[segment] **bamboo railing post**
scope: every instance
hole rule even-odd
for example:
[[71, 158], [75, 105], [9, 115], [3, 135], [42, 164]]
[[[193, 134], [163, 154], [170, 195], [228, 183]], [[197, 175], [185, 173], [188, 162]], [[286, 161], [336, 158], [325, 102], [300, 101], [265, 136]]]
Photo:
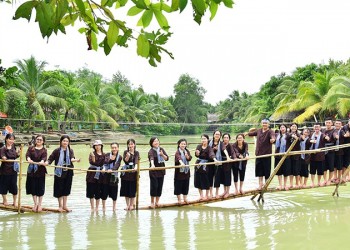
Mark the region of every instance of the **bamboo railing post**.
[[[267, 189], [272, 180], [277, 173], [278, 171], [281, 167], [285, 160], [289, 155], [289, 154], [294, 147], [295, 145], [298, 141], [298, 139], [295, 139], [291, 145], [281, 159], [276, 167], [273, 172], [265, 183], [265, 184], [260, 192], [260, 194], [258, 199], [258, 203], [261, 199], [263, 203], [264, 201], [263, 195], [265, 191], [266, 192]], [[253, 200], [259, 193], [257, 193], [250, 199]]]
[[339, 197], [338, 189], [339, 189], [340, 184], [342, 184], [344, 177], [347, 177], [345, 176], [349, 173], [350, 169], [350, 167], [349, 165], [342, 175], [339, 181], [336, 185], [334, 192], [332, 194], [333, 197], [336, 193], [337, 197]]
[[18, 214], [22, 213], [21, 212], [21, 199], [22, 183], [22, 169], [23, 165], [22, 161], [23, 155], [23, 144], [21, 144], [20, 149], [20, 156], [19, 169], [18, 186]]
[[137, 169], [136, 184], [136, 210], [140, 209], [139, 208], [139, 191], [140, 175], [140, 157], [138, 158]]

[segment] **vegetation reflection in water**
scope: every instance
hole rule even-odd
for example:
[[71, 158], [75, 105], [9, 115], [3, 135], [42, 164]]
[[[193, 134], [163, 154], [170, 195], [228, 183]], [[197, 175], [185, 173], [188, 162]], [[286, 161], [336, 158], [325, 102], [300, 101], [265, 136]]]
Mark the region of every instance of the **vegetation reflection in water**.
[[[111, 247], [121, 249], [203, 249], [217, 247], [228, 249], [327, 249], [332, 246], [346, 247], [339, 242], [347, 237], [350, 227], [348, 216], [350, 212], [350, 191], [348, 187], [340, 187], [340, 198], [332, 198], [331, 193], [335, 187], [266, 194], [264, 205], [251, 201], [249, 197], [216, 203], [205, 206], [183, 207], [171, 209], [150, 210], [144, 210], [128, 212], [124, 211], [124, 200], [118, 197], [118, 210], [115, 214], [111, 210], [111, 201], [108, 199], [108, 212], [90, 213], [88, 201], [85, 197], [85, 174], [76, 174], [74, 178], [74, 184], [69, 203], [74, 211], [69, 214], [25, 214], [19, 215], [8, 212], [0, 211], [0, 249], [91, 249]], [[177, 199], [173, 194], [173, 171], [167, 171], [163, 202], [173, 202]], [[149, 200], [148, 172], [143, 172], [141, 176], [141, 205], [147, 205]], [[56, 206], [56, 200], [52, 198], [52, 179], [48, 176], [46, 194], [44, 198], [44, 206]], [[253, 161], [248, 166], [246, 190], [256, 186], [253, 175]], [[74, 150], [79, 157], [85, 156], [90, 149], [83, 146], [74, 146]], [[191, 199], [199, 197], [191, 182]], [[25, 196], [23, 191], [24, 199], [22, 204], [31, 204], [31, 196]], [[167, 145], [166, 149], [170, 154], [175, 150]], [[143, 153], [147, 149], [139, 147]]]

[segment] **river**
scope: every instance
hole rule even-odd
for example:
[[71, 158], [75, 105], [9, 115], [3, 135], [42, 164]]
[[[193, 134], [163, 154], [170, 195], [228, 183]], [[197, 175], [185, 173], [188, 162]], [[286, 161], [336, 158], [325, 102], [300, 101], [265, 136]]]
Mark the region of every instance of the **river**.
[[[108, 247], [115, 249], [206, 249], [218, 247], [222, 249], [327, 249], [331, 248], [348, 249], [347, 237], [350, 230], [349, 216], [350, 212], [350, 189], [344, 185], [339, 188], [340, 194], [339, 198], [332, 197], [333, 187], [264, 194], [265, 203], [261, 204], [251, 200], [247, 197], [204, 205], [152, 210], [124, 211], [124, 200], [118, 197], [118, 208], [116, 212], [112, 212], [112, 200], [107, 200], [107, 212], [90, 213], [89, 199], [85, 198], [85, 173], [76, 173], [73, 182], [72, 193], [67, 203], [73, 212], [67, 214], [45, 213], [40, 214], [28, 213], [19, 215], [11, 212], [0, 211], [0, 249], [104, 249]], [[176, 198], [173, 194], [173, 170], [168, 170], [166, 175], [163, 194], [160, 201], [164, 203], [176, 202]], [[148, 174], [145, 170], [141, 175], [140, 206], [146, 206], [150, 203]], [[48, 176], [43, 204], [46, 207], [57, 207], [57, 201], [52, 196], [53, 177]], [[86, 168], [88, 154], [91, 149], [84, 145], [75, 145], [73, 148], [77, 157], [81, 157], [83, 162], [75, 166], [81, 168]], [[245, 188], [247, 190], [256, 187], [257, 183], [254, 174], [254, 160], [248, 163]], [[189, 200], [198, 199], [198, 193], [193, 187], [193, 178], [190, 187]], [[150, 147], [140, 145], [136, 147], [141, 153], [143, 162], [146, 158], [146, 153]], [[22, 204], [32, 204], [31, 197], [25, 195], [25, 190], [22, 190]], [[169, 155], [175, 152], [176, 146], [164, 146]], [[161, 138], [161, 141], [176, 141], [172, 138]], [[166, 165], [173, 166], [173, 157]], [[120, 151], [124, 150], [126, 143], [122, 143]], [[193, 138], [188, 141], [199, 141], [199, 138]], [[55, 147], [51, 146], [47, 151], [51, 152]], [[194, 149], [195, 145], [190, 145], [190, 150]], [[143, 163], [141, 167], [147, 167], [147, 163]], [[49, 174], [54, 171], [50, 167]], [[275, 185], [274, 181], [271, 186]]]

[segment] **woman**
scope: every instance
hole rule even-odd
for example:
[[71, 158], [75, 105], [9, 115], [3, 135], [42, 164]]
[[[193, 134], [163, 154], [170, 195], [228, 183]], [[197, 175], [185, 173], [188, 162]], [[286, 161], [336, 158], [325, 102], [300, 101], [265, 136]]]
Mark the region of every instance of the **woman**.
[[[236, 142], [232, 145], [233, 149], [234, 158], [240, 159], [241, 161], [233, 163], [232, 169], [234, 178], [235, 191], [236, 190], [235, 194], [239, 194], [243, 195], [244, 194], [243, 187], [245, 176], [247, 161], [249, 159], [248, 144], [245, 140], [244, 142], [245, 138], [244, 134], [237, 134], [236, 137]], [[238, 176], [240, 181], [240, 187], [238, 192], [238, 190]], [[243, 161], [242, 161], [243, 158], [245, 160]]]
[[[205, 165], [198, 165], [195, 169], [194, 186], [198, 189], [200, 197], [199, 201], [205, 200], [209, 199], [209, 195], [210, 183], [208, 174], [209, 170], [212, 167]], [[201, 144], [199, 144], [196, 148], [195, 155], [198, 159], [197, 158], [196, 164], [202, 164], [204, 163], [216, 161], [215, 154], [212, 148], [208, 145], [209, 141], [209, 136], [205, 134], [204, 133], [201, 137]], [[207, 190], [205, 196], [203, 196], [203, 190]]]
[[121, 164], [122, 158], [119, 153], [119, 144], [116, 142], [114, 142], [110, 144], [111, 150], [112, 151], [106, 154], [105, 155], [105, 164], [104, 166], [107, 173], [103, 174], [102, 179], [102, 195], [101, 195], [103, 206], [104, 212], [105, 210], [105, 203], [108, 196], [112, 199], [113, 203], [113, 211], [116, 211], [116, 205], [118, 190], [118, 185], [119, 181], [117, 172], [111, 172], [118, 170]]
[[[220, 177], [222, 170], [222, 166], [220, 162], [220, 165], [212, 165], [208, 166], [209, 168], [208, 176], [210, 185], [210, 198], [214, 198], [219, 197]], [[221, 131], [217, 130], [213, 132], [213, 138], [209, 143], [209, 145], [213, 150], [216, 157], [217, 161], [222, 161], [223, 155], [224, 155], [223, 146], [221, 139], [222, 134]], [[215, 196], [213, 196], [213, 183], [216, 190]]]
[[[152, 171], [149, 171], [150, 183], [151, 208], [157, 207], [161, 206], [159, 204], [159, 200], [162, 193], [163, 184], [164, 180], [165, 170], [156, 170]], [[156, 137], [152, 137], [150, 140], [149, 145], [150, 143], [151, 148], [148, 153], [148, 157], [150, 165], [150, 168], [163, 167], [165, 167], [165, 163], [169, 158], [167, 154], [164, 149], [159, 146], [160, 144], [159, 139]]]
[[[305, 153], [300, 155], [300, 179], [300, 183], [302, 186], [302, 188], [306, 188], [307, 186], [307, 182], [309, 175], [309, 174], [310, 154], [305, 154]], [[304, 151], [310, 148], [311, 144], [310, 139], [310, 130], [306, 128], [303, 131], [301, 136], [300, 137], [300, 150], [303, 151]]]
[[[279, 131], [276, 136], [276, 140], [275, 151], [276, 154], [281, 153], [285, 153], [289, 147], [291, 139], [290, 141], [291, 136], [287, 133], [287, 129], [285, 125], [281, 124], [279, 127]], [[287, 185], [288, 179], [289, 176], [291, 182], [292, 180], [292, 173], [291, 168], [290, 157], [286, 157], [282, 165], [278, 171], [277, 172], [278, 179], [279, 185], [276, 190], [281, 190], [282, 188], [282, 174], [284, 177], [284, 181], [283, 190], [284, 188], [287, 192], [292, 185], [292, 181], [289, 186]], [[281, 155], [277, 155], [276, 157], [275, 155], [275, 168], [276, 168], [280, 161], [282, 157]]]
[[73, 151], [70, 147], [70, 137], [67, 135], [62, 135], [60, 139], [60, 147], [55, 149], [51, 154], [47, 160], [46, 165], [50, 164], [54, 161], [56, 166], [60, 166], [60, 168], [55, 168], [54, 175], [55, 173], [54, 180], [54, 197], [58, 198], [59, 212], [64, 212], [64, 211], [68, 212], [72, 211], [67, 207], [67, 200], [69, 195], [70, 195], [73, 177], [74, 173], [70, 168], [74, 168], [73, 162], [80, 162], [80, 159], [76, 159]]
[[18, 192], [17, 181], [17, 173], [19, 170], [19, 162], [6, 162], [6, 160], [14, 160], [19, 157], [19, 153], [14, 145], [15, 139], [15, 135], [10, 133], [5, 135], [5, 144], [0, 150], [0, 156], [3, 161], [0, 168], [0, 192], [2, 195], [4, 205], [7, 206], [9, 205], [7, 199], [7, 193], [11, 193], [13, 196], [13, 201], [12, 205], [16, 207], [17, 205], [17, 196]]
[[[223, 163], [222, 166], [221, 171], [218, 171], [218, 174], [220, 174], [220, 184], [224, 184], [224, 193], [220, 196], [226, 199], [229, 195], [230, 188], [232, 180], [231, 173], [231, 168], [233, 164], [232, 162], [226, 162], [228, 163]], [[229, 133], [224, 133], [222, 137], [223, 139], [223, 146], [222, 148], [224, 153], [222, 156], [222, 160], [225, 161], [232, 159], [236, 158], [235, 157], [232, 146], [230, 142], [231, 137]]]
[[[105, 161], [105, 155], [103, 152], [103, 145], [101, 140], [95, 140], [93, 144], [93, 151], [89, 155], [89, 160], [90, 166], [87, 170], [96, 170], [94, 171], [87, 171], [86, 178], [86, 197], [90, 199], [91, 211], [98, 211], [98, 209], [102, 193], [104, 193], [103, 207], [103, 211], [105, 211], [105, 202], [107, 198], [106, 193], [108, 197], [108, 186], [103, 184], [103, 175], [105, 175], [100, 172], [103, 168]], [[95, 199], [96, 206], [94, 206], [94, 201]]]
[[[290, 160], [292, 174], [290, 178], [291, 178], [291, 185], [293, 188], [294, 176], [296, 180], [296, 188], [301, 188], [300, 175], [301, 161], [300, 163], [301, 157], [300, 159], [300, 155], [301, 154], [291, 155]], [[299, 140], [300, 136], [299, 132], [298, 131], [298, 125], [295, 123], [293, 123], [290, 127], [290, 144], [292, 144], [294, 140]], [[300, 151], [300, 143], [296, 143], [292, 149], [291, 151]]]
[[135, 172], [127, 172], [121, 173], [121, 185], [120, 196], [125, 196], [126, 206], [125, 210], [133, 210], [135, 201], [136, 193], [137, 172], [136, 171], [140, 157], [139, 153], [136, 149], [136, 143], [134, 139], [128, 139], [127, 144], [127, 150], [125, 150], [123, 154], [123, 158], [125, 165], [123, 169], [135, 169]]
[[27, 195], [31, 194], [33, 199], [34, 204], [32, 210], [35, 212], [42, 212], [42, 202], [43, 196], [45, 192], [45, 178], [47, 171], [45, 165], [47, 158], [47, 150], [44, 146], [45, 141], [45, 137], [41, 135], [37, 135], [34, 139], [34, 143], [33, 146], [29, 147], [26, 154], [26, 158], [29, 163], [27, 172], [26, 187], [26, 193]]
[[187, 143], [186, 139], [180, 139], [177, 143], [178, 146], [175, 155], [175, 166], [183, 166], [180, 168], [176, 168], [175, 170], [174, 181], [174, 195], [176, 195], [178, 200], [178, 204], [181, 204], [181, 195], [183, 195], [183, 201], [185, 204], [189, 204], [188, 203], [187, 197], [189, 189], [190, 169], [188, 165], [192, 158], [190, 152], [187, 148]]

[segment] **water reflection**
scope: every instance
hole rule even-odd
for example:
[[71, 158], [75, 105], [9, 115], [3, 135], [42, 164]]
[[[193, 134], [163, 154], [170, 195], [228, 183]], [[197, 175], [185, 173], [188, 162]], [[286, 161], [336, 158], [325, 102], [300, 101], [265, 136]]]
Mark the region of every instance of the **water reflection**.
[[266, 196], [264, 205], [245, 199], [222, 203], [215, 206], [187, 207], [149, 211], [129, 212], [120, 209], [115, 213], [110, 212], [94, 214], [74, 212], [70, 214], [54, 214], [40, 215], [36, 214], [16, 215], [0, 215], [0, 249], [91, 249], [112, 247], [119, 249], [200, 249], [205, 248], [238, 249], [274, 249], [295, 248], [308, 249], [312, 248], [323, 249], [327, 246], [338, 244], [339, 240], [346, 238], [350, 228], [347, 222], [350, 212], [349, 195], [339, 199], [327, 198], [327, 194], [314, 193], [310, 191], [304, 196], [303, 192], [294, 195], [288, 194], [275, 194]]

